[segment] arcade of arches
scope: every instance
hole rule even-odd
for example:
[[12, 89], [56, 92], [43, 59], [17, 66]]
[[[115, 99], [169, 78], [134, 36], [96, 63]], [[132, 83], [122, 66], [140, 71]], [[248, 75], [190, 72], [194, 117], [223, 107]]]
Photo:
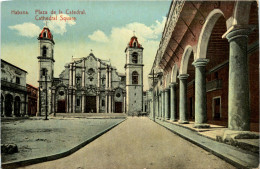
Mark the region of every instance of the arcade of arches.
[[179, 123], [189, 123], [189, 121], [195, 121], [194, 126], [200, 128], [209, 127], [209, 124], [216, 124], [226, 126], [231, 130], [235, 131], [259, 131], [259, 68], [258, 13], [258, 6], [257, 2], [223, 1], [206, 2], [198, 1], [173, 1], [170, 8], [160, 44], [150, 75], [154, 72], [154, 85], [150, 80], [150, 99], [148, 104], [151, 115], [159, 119], [166, 120], [179, 121]]

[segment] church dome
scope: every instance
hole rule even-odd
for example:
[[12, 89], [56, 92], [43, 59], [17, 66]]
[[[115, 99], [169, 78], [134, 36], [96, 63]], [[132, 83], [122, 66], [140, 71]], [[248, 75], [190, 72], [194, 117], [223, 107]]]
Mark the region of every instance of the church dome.
[[40, 34], [39, 35], [38, 40], [41, 40], [39, 39], [44, 40], [51, 40], [54, 44], [53, 37], [53, 36], [51, 32], [48, 27], [44, 26]]
[[129, 44], [128, 45], [129, 47], [134, 48], [142, 48], [142, 46], [138, 41], [136, 36], [133, 36], [130, 40]]

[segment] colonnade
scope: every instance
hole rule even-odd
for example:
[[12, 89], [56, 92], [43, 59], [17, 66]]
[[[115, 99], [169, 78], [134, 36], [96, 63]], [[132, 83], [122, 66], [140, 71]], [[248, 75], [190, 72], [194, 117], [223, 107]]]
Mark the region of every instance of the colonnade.
[[[247, 54], [247, 39], [251, 29], [236, 29], [227, 33], [226, 38], [228, 39], [230, 47], [229, 64], [229, 77], [228, 81], [229, 85], [228, 94], [228, 126], [229, 130], [246, 131], [250, 130], [250, 116], [249, 93], [249, 86]], [[209, 127], [207, 123], [207, 111], [206, 88], [206, 66], [209, 60], [202, 58], [198, 58], [192, 63], [195, 68], [195, 122], [194, 127], [202, 128]], [[158, 91], [155, 90], [160, 87], [160, 79], [157, 85], [152, 92], [154, 100], [151, 99], [150, 104], [155, 104], [154, 108], [155, 114], [155, 119], [176, 121], [177, 101], [176, 88], [177, 90], [177, 83], [173, 82], [169, 84], [169, 88], [165, 88]], [[187, 108], [187, 82], [188, 74], [178, 74], [179, 82], [179, 123], [188, 123]]]

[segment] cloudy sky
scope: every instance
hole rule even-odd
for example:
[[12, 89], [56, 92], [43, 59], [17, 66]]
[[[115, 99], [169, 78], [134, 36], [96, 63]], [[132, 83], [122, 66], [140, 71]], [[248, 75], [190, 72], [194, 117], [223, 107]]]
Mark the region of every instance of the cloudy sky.
[[[55, 67], [54, 74], [56, 78], [64, 68], [65, 63], [71, 61], [72, 56], [77, 57], [86, 57], [92, 49], [95, 56], [101, 59], [110, 60], [113, 66], [117, 68], [119, 72], [124, 73], [125, 55], [124, 51], [127, 44], [133, 35], [133, 30], [144, 48], [144, 90], [148, 89], [148, 85], [147, 76], [151, 68], [160, 40], [166, 19], [166, 15], [169, 9], [170, 1], [151, 2], [145, 1], [142, 2], [138, 1], [108, 1], [104, 2], [98, 1], [47, 1], [8, 1], [2, 2], [1, 7], [1, 58], [28, 71], [27, 79], [27, 83], [37, 86], [37, 73], [38, 67], [37, 56], [39, 56], [38, 42], [37, 37], [45, 24], [44, 20], [36, 20], [42, 16], [50, 18], [52, 10], [57, 12], [58, 20], [48, 21], [47, 24], [53, 34], [55, 43], [54, 53], [55, 61]], [[77, 20], [67, 21], [61, 21], [60, 18], [59, 10], [63, 12], [62, 16], [69, 17], [75, 17]], [[69, 11], [85, 10], [86, 14], [81, 15], [73, 14], [66, 14], [66, 10]], [[18, 10], [21, 11], [27, 11], [29, 14], [16, 15], [11, 13]], [[35, 10], [47, 11], [47, 14], [41, 14]]]

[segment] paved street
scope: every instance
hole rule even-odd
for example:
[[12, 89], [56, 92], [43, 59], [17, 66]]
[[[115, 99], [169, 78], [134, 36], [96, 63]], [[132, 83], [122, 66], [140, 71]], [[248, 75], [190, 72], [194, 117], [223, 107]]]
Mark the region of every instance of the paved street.
[[173, 168], [210, 168], [208, 169], [217, 168], [234, 168], [234, 167], [208, 152], [200, 148], [181, 138], [145, 117], [140, 118], [134, 117], [133, 118], [129, 117], [126, 121], [102, 136], [93, 142], [84, 147], [75, 153], [67, 157], [58, 160], [46, 162], [30, 166], [24, 167], [22, 168], [33, 169], [67, 169], [86, 169], [93, 168], [97, 169], [120, 168], [131, 168], [135, 169], [140, 168], [156, 168], [160, 169]]

